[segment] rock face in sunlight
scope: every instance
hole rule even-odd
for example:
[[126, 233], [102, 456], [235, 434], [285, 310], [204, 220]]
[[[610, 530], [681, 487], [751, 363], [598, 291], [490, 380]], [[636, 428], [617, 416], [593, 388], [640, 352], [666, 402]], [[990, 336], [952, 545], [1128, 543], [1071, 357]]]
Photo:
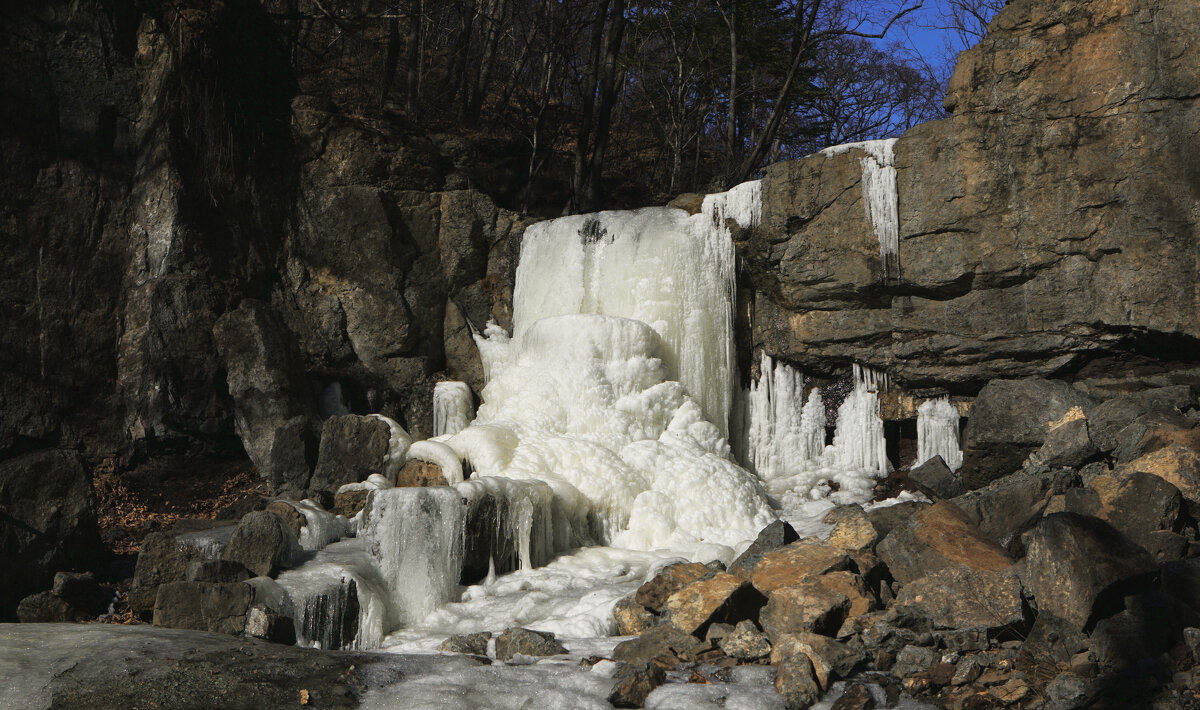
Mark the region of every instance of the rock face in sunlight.
[[871, 145], [859, 145], [769, 167], [763, 182], [762, 226], [738, 242], [755, 286], [753, 341], [812, 375], [825, 375], [833, 362], [857, 361], [887, 368], [895, 383], [924, 386], [942, 383], [966, 395], [996, 377], [1054, 376], [1067, 370], [1101, 388], [1123, 381], [1140, 387], [1196, 380], [1200, 301], [1193, 286], [1200, 277], [1194, 246], [1200, 237], [1193, 156], [1199, 153], [1200, 48], [1191, 40], [1200, 17], [1195, 3], [1132, 1], [1127, 2], [1009, 3], [990, 26], [990, 36], [961, 56], [945, 102], [951, 117], [913, 127], [893, 145], [897, 205], [899, 273], [893, 276], [882, 242], [872, 163], [885, 164]]

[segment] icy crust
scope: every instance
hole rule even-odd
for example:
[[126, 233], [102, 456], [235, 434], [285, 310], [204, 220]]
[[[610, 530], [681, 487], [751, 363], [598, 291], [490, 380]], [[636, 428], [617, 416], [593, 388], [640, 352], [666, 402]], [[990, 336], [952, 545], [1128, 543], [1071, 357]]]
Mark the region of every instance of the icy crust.
[[936, 456], [940, 456], [951, 470], [956, 470], [961, 467], [963, 459], [960, 443], [959, 432], [960, 418], [958, 412], [946, 396], [925, 401], [918, 409], [918, 457], [915, 465], [919, 465]]
[[486, 385], [475, 424], [445, 442], [480, 475], [542, 480], [559, 489], [564, 505], [579, 506], [574, 512], [588, 521], [588, 528], [597, 542], [644, 550], [660, 548], [692, 549], [708, 545], [720, 546], [718, 557], [728, 557], [774, 518], [763, 490], [754, 476], [731, 461], [725, 439], [679, 382], [667, 380], [669, 369], [659, 356], [666, 349], [656, 330], [644, 322], [603, 315], [567, 315], [540, 319], [507, 346], [515, 350], [503, 355], [507, 365]]
[[[624, 317], [651, 325], [664, 343], [660, 356], [672, 380], [679, 381], [721, 433], [726, 434], [734, 389], [733, 312], [735, 253], [730, 233], [730, 220], [742, 228], [757, 224], [761, 208], [761, 185], [756, 181], [738, 186], [728, 192], [706, 197], [701, 212], [693, 216], [673, 208], [652, 208], [566, 217], [531, 225], [524, 234], [514, 290], [514, 339], [518, 340], [542, 318], [572, 314], [594, 314]], [[490, 379], [495, 377], [497, 359], [480, 344]]]
[[407, 453], [413, 442], [411, 437], [398, 422], [386, 416], [379, 414], [368, 415], [385, 423], [389, 428], [389, 450], [384, 463], [383, 476], [394, 484], [397, 474], [407, 460]]
[[282, 572], [277, 579], [278, 586], [286, 593], [290, 614], [295, 621], [298, 645], [327, 649], [372, 649], [380, 646], [388, 629], [388, 595], [384, 584], [373, 562], [364, 550], [361, 541], [352, 539], [330, 544], [299, 568]]
[[466, 383], [458, 381], [443, 381], [435, 383], [433, 395], [434, 436], [457, 434], [468, 426], [473, 417], [473, 401], [471, 391]]

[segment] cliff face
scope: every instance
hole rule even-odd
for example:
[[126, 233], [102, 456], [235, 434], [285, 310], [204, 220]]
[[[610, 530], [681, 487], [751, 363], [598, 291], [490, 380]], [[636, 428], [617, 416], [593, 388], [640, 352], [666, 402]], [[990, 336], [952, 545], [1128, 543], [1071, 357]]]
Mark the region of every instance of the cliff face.
[[[343, 410], [391, 414], [418, 436], [430, 434], [430, 390], [438, 372], [481, 386], [482, 374], [469, 330], [493, 317], [509, 325], [512, 281], [524, 219], [475, 190], [453, 147], [403, 129], [403, 121], [347, 117], [313, 96], [297, 96], [269, 20], [253, 0], [210, 4], [91, 2], [19, 3], [4, 12], [0, 146], [6, 159], [0, 194], [0, 338], [0, 459], [48, 446], [136, 456], [166, 450], [237, 452], [239, 437], [258, 466], [280, 486], [303, 488], [323, 417]], [[914, 128], [895, 145], [900, 266], [885, 279], [879, 244], [864, 211], [860, 149], [781, 164], [767, 170], [762, 227], [738, 235], [748, 296], [747, 340], [815, 375], [839, 376], [855, 361], [886, 369], [902, 388], [972, 395], [990, 378], [1036, 375], [1073, 378], [1098, 391], [1198, 379], [1200, 367], [1200, 49], [1192, 41], [1200, 16], [1195, 4], [1144, 0], [1013, 1], [997, 16], [988, 39], [962, 57], [947, 100], [953, 117]]]
[[860, 150], [775, 165], [766, 172], [763, 225], [738, 244], [755, 286], [752, 337], [768, 351], [815, 373], [827, 373], [853, 360], [884, 368], [904, 387], [942, 387], [970, 396], [989, 378], [1040, 375], [1078, 378], [1101, 388], [1196, 380], [1200, 321], [1200, 49], [1192, 39], [1200, 22], [1200, 6], [1144, 0], [1080, 0], [1073, 2], [1013, 1], [994, 18], [988, 38], [961, 56], [945, 103], [953, 117], [915, 127], [895, 144], [899, 221], [899, 274], [886, 280], [878, 243], [864, 212]]

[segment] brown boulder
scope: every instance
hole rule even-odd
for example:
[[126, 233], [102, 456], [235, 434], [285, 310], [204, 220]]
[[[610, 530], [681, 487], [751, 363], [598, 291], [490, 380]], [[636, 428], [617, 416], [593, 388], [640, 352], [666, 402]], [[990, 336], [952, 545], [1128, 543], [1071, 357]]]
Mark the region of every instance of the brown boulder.
[[961, 510], [948, 501], [941, 501], [918, 512], [908, 525], [893, 530], [876, 548], [877, 553], [887, 566], [896, 580], [905, 583], [921, 578], [928, 574], [952, 565], [958, 564], [975, 570], [996, 571], [1004, 570], [1012, 564], [1012, 560], [1002, 547], [983, 535]]
[[440, 467], [433, 463], [412, 459], [405, 463], [398, 473], [396, 483], [396, 487], [424, 487], [449, 485]]
[[1025, 620], [1020, 580], [1010, 572], [997, 572], [970, 570], [957, 565], [948, 567], [905, 585], [896, 599], [896, 604], [915, 606], [922, 610], [935, 627], [957, 629], [983, 629], [994, 630], [1020, 627]]
[[789, 633], [811, 632], [826, 635], [835, 635], [847, 617], [851, 606], [850, 600], [844, 595], [827, 587], [818, 578], [807, 580], [795, 585], [776, 589], [770, 593], [767, 604], [759, 616], [760, 625], [773, 641]]
[[661, 611], [668, 598], [673, 594], [689, 584], [707, 577], [712, 574], [712, 570], [703, 564], [695, 563], [674, 563], [663, 568], [649, 581], [645, 583], [636, 591], [633, 600], [644, 607], [656, 612]]
[[806, 578], [834, 571], [851, 569], [853, 565], [852, 559], [845, 552], [822, 542], [810, 539], [804, 539], [767, 553], [749, 573], [749, 580], [760, 592], [769, 593], [776, 589], [794, 584]]
[[696, 581], [672, 594], [664, 604], [663, 617], [666, 622], [677, 628], [702, 638], [709, 625], [714, 622], [732, 623], [755, 618], [766, 601], [762, 594], [746, 581], [724, 572], [718, 572], [709, 578]]

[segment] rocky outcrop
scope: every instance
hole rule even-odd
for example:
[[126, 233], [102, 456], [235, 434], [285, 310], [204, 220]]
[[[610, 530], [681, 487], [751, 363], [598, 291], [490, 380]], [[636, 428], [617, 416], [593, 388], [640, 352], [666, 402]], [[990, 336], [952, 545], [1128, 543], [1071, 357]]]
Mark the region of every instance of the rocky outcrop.
[[885, 279], [881, 250], [863, 206], [861, 150], [782, 163], [766, 170], [761, 227], [743, 233], [738, 246], [758, 292], [753, 303], [753, 340], [770, 352], [817, 376], [843, 372], [852, 360], [888, 370], [894, 383], [913, 388], [932, 386], [970, 395], [994, 377], [1073, 376], [1097, 392], [1197, 380], [1200, 302], [1192, 286], [1200, 277], [1194, 246], [1200, 236], [1195, 194], [1200, 181], [1193, 158], [1200, 150], [1196, 108], [1200, 100], [1200, 49], [1191, 40], [1200, 10], [1190, 3], [1094, 0], [1060, 3], [1014, 0], [996, 15], [987, 38], [961, 56], [945, 102], [953, 116], [912, 128], [894, 145], [899, 218], [899, 272]]

